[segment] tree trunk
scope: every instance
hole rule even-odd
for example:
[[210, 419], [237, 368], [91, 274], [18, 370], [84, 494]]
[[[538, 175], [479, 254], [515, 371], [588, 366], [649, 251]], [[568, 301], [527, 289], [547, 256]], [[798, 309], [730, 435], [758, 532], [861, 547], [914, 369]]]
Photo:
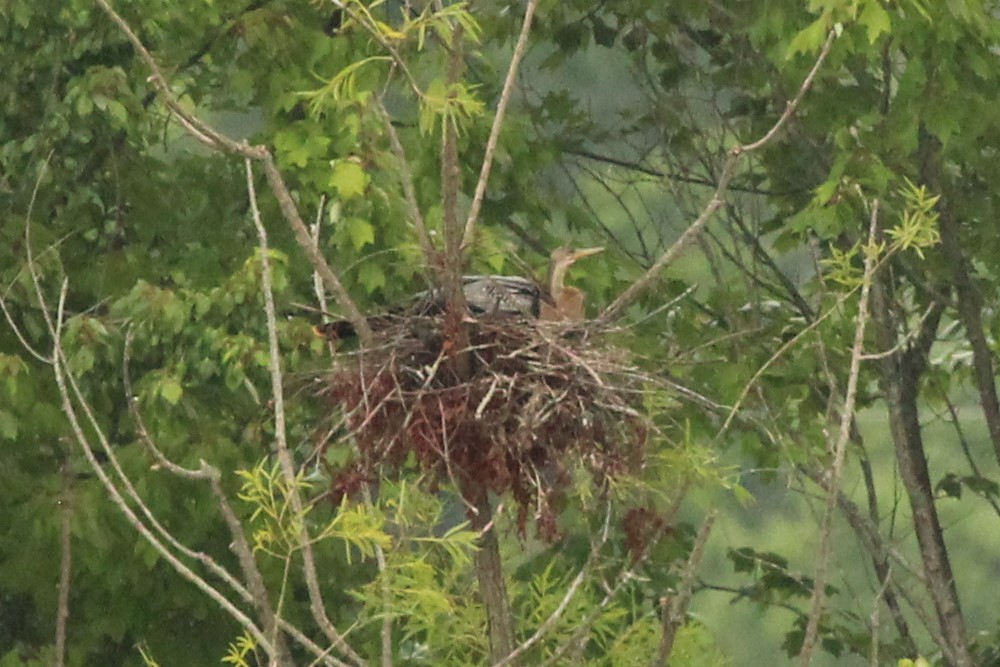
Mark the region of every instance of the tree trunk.
[[891, 435], [901, 476], [909, 501], [925, 577], [946, 645], [941, 647], [948, 663], [956, 667], [972, 667], [973, 663], [967, 647], [965, 626], [952, 570], [933, 496], [933, 489], [929, 474], [919, 418], [918, 404], [920, 379], [926, 369], [928, 353], [937, 331], [942, 308], [937, 306], [924, 321], [916, 340], [908, 345], [898, 338], [891, 295], [890, 272], [884, 271], [873, 292], [875, 306], [873, 311], [878, 347], [885, 352], [879, 363], [879, 383], [888, 408]]
[[490, 643], [490, 664], [496, 664], [511, 653], [514, 648], [514, 635], [513, 622], [501, 561], [495, 527], [491, 525], [492, 511], [488, 493], [484, 490], [481, 498], [475, 503], [478, 514], [474, 514], [471, 520], [472, 527], [481, 533], [479, 549], [476, 555], [476, 569], [480, 592], [487, 614]]

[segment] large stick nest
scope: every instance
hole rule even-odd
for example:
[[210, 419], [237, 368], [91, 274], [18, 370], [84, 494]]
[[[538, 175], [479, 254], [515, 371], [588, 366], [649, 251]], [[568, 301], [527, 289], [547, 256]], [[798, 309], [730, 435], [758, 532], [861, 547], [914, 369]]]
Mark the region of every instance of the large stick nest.
[[[573, 462], [581, 463], [599, 483], [640, 466], [648, 429], [640, 408], [644, 377], [627, 363], [626, 354], [602, 344], [593, 332], [575, 325], [508, 318], [489, 318], [449, 325], [444, 317], [402, 317], [385, 322], [368, 348], [338, 356], [327, 389], [328, 396], [344, 411], [347, 428], [357, 442], [358, 459], [340, 473], [333, 486], [341, 493], [350, 493], [357, 484], [377, 477], [377, 473], [415, 467], [431, 489], [452, 481], [471, 505], [488, 490], [500, 495], [510, 491], [519, 506], [519, 524], [523, 532], [528, 515], [533, 512], [541, 535], [553, 540], [557, 532], [550, 500], [568, 486]], [[457, 326], [466, 326], [470, 344], [463, 350], [457, 342]]]

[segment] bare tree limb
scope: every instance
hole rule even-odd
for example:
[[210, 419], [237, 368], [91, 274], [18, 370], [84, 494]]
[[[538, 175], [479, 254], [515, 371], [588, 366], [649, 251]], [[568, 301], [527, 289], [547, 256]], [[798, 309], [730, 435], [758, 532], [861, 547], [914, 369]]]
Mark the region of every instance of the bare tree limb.
[[761, 148], [771, 141], [788, 121], [811, 86], [819, 70], [829, 53], [837, 33], [831, 30], [812, 68], [803, 81], [795, 97], [787, 103], [784, 112], [763, 137], [749, 144], [741, 144], [730, 150], [713, 195], [698, 217], [664, 253], [653, 264], [646, 272], [615, 299], [599, 316], [598, 321], [609, 322], [621, 316], [626, 308], [644, 291], [648, 289], [664, 268], [669, 264], [693, 241], [698, 237], [715, 212], [722, 206], [736, 167], [743, 156]]
[[538, 0], [528, 0], [525, 10], [521, 31], [513, 52], [499, 100], [485, 151], [479, 178], [477, 182], [469, 213], [465, 225], [462, 241], [462, 247], [467, 249], [472, 243], [476, 224], [479, 216], [490, 174], [499, 137], [520, 64], [527, 49], [527, 41], [535, 11], [538, 5]]
[[[125, 474], [102, 428], [69, 369], [62, 345], [62, 337], [68, 281], [63, 279], [54, 320], [43, 290], [31, 245], [30, 216], [25, 228], [25, 245], [29, 273], [46, 327], [53, 341], [52, 366], [63, 409], [75, 438], [94, 473], [105, 487], [110, 497], [141, 536], [174, 567], [181, 576], [194, 584], [228, 613], [257, 640], [262, 649], [273, 655], [273, 649], [269, 641], [252, 621], [224, 595], [187, 566], [155, 535], [135, 513], [97, 459], [92, 446], [81, 425], [72, 400], [75, 396], [112, 467], [130, 495], [158, 532], [176, 548], [192, 554], [160, 525], [140, 497]], [[199, 555], [209, 560], [204, 554], [195, 554], [196, 559]]]
[[609, 534], [611, 511], [611, 504], [609, 500], [606, 506], [605, 519], [601, 534], [600, 540], [593, 543], [587, 560], [568, 587], [561, 601], [545, 621], [540, 624], [533, 635], [521, 643], [505, 658], [493, 664], [493, 667], [505, 667], [513, 662], [540, 641], [555, 625], [562, 616], [584, 582], [600, 552], [607, 541]]
[[689, 483], [685, 483], [678, 491], [670, 509], [666, 513], [662, 527], [649, 537], [646, 547], [641, 553], [637, 554], [630, 566], [620, 571], [613, 584], [605, 584], [606, 594], [597, 605], [593, 607], [585, 617], [581, 620], [578, 628], [574, 634], [551, 653], [547, 659], [541, 663], [538, 667], [549, 667], [556, 664], [564, 664], [559, 662], [566, 653], [583, 640], [597, 618], [607, 607], [626, 583], [632, 580], [636, 572], [647, 560], [652, 549], [656, 545], [673, 523], [681, 504], [689, 488]]
[[934, 604], [938, 623], [938, 646], [953, 667], [970, 667], [974, 664], [968, 649], [964, 619], [930, 478], [918, 407], [921, 379], [927, 367], [929, 350], [940, 322], [942, 307], [931, 311], [931, 316], [922, 321], [915, 339], [907, 346], [899, 347], [899, 329], [890, 279], [884, 276], [873, 284], [873, 320], [878, 348], [892, 353], [879, 359], [877, 364], [879, 385], [886, 403], [890, 429], [900, 476], [910, 505], [914, 530], [920, 550], [926, 587]]
[[821, 539], [814, 578], [809, 614], [798, 662], [804, 667], [810, 664], [817, 638], [819, 625], [825, 603], [827, 571], [832, 547], [833, 531], [833, 520], [853, 421], [865, 339], [865, 332], [869, 317], [869, 299], [875, 270], [878, 263], [875, 251], [878, 228], [879, 200], [875, 199], [872, 204], [867, 247], [864, 252], [864, 272], [855, 327], [855, 333], [845, 396], [840, 413], [840, 423], [837, 438], [832, 448], [833, 460], [827, 473], [827, 501], [821, 527]]
[[[68, 364], [61, 343], [62, 329], [64, 318], [64, 306], [68, 282], [64, 280], [54, 321], [40, 286], [40, 282], [29, 251], [29, 264], [36, 287], [36, 294], [48, 329], [53, 341], [52, 357], [54, 375], [62, 404], [63, 411], [69, 422], [73, 434], [92, 470], [107, 491], [110, 498], [137, 532], [185, 579], [192, 583], [215, 602], [253, 636], [264, 651], [273, 656], [273, 646], [258, 626], [224, 595], [187, 566], [152, 532], [130, 506], [98, 460], [79, 420], [73, 400], [75, 396], [102, 447], [120, 475], [120, 468], [104, 432], [68, 368]], [[148, 508], [142, 505], [143, 511], [149, 513]]]
[[[164, 529], [159, 530], [182, 553], [203, 563], [207, 568], [229, 584], [244, 600], [253, 604], [257, 610], [278, 653], [275, 657], [278, 665], [292, 665], [291, 658], [283, 637], [278, 633], [279, 623], [270, 601], [267, 589], [244, 533], [243, 527], [229, 503], [220, 483], [221, 475], [217, 468], [202, 460], [198, 470], [185, 468], [171, 461], [156, 444], [148, 430], [139, 408], [137, 398], [133, 393], [130, 374], [131, 345], [134, 337], [132, 331], [127, 331], [122, 362], [122, 377], [126, 400], [138, 433], [139, 439], [157, 462], [158, 466], [181, 478], [207, 481], [219, 506], [220, 512], [232, 538], [230, 547], [237, 557], [247, 587], [245, 587], [213, 559], [205, 554], [191, 550], [182, 544], [173, 540], [171, 535]], [[150, 517], [155, 528], [160, 524]]]
[[414, 226], [426, 264], [433, 270], [438, 267], [437, 253], [429, 234], [420, 207], [416, 192], [413, 176], [404, 147], [381, 98], [377, 98], [375, 102], [379, 113], [382, 119], [386, 134], [389, 138], [392, 151], [396, 158], [400, 180], [408, 213]]
[[[618, 167], [658, 179], [668, 180], [676, 182], [715, 188], [718, 184], [715, 180], [707, 177], [693, 176], [681, 173], [663, 171], [632, 160], [628, 160], [583, 149], [566, 151], [568, 155]], [[800, 190], [776, 191], [758, 188], [734, 185], [730, 185], [729, 191], [770, 196], [785, 196], [804, 191], [804, 189]]]
[[470, 527], [480, 533], [478, 549], [476, 553], [476, 568], [480, 594], [486, 610], [491, 651], [490, 664], [514, 664], [512, 660], [504, 661], [514, 650], [515, 640], [512, 614], [506, 587], [496, 528], [492, 519], [492, 511], [487, 490], [483, 488], [471, 514]]
[[[950, 203], [946, 200], [939, 208], [938, 225], [942, 250], [952, 274], [952, 282], [957, 304], [957, 310], [972, 351], [972, 365], [980, 403], [996, 459], [1000, 464], [1000, 399], [997, 392], [994, 356], [982, 322], [983, 299], [972, 278], [968, 258], [963, 250], [960, 235], [960, 224]], [[931, 187], [940, 192], [941, 187], [936, 160], [933, 168], [927, 167]]]
[[72, 478], [68, 461], [64, 460], [61, 466], [62, 487], [59, 501], [60, 531], [60, 574], [59, 579], [54, 650], [56, 667], [64, 667], [66, 655], [66, 640], [69, 615], [69, 603], [72, 568], [72, 523], [73, 513]]
[[[268, 335], [269, 369], [271, 377], [275, 419], [275, 442], [278, 461], [288, 487], [292, 510], [299, 516], [303, 515], [304, 505], [295, 483], [296, 477], [295, 464], [287, 443], [283, 382], [283, 374], [277, 335], [277, 319], [274, 301], [267, 235], [257, 206], [251, 159], [246, 157], [245, 164], [252, 216], [258, 234], [261, 265], [262, 288], [264, 296]], [[319, 583], [312, 544], [306, 527], [303, 523], [299, 544], [303, 560], [303, 567], [313, 616], [328, 639], [342, 654], [356, 664], [361, 665], [366, 663], [346, 641], [327, 616]], [[273, 161], [265, 160], [265, 168], [273, 168]], [[312, 245], [303, 223], [308, 243]]]

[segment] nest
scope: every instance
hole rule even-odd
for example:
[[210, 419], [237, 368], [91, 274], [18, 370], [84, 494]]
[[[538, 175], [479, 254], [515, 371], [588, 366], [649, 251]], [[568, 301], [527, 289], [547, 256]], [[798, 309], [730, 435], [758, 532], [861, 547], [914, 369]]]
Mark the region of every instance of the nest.
[[509, 318], [487, 318], [465, 323], [470, 345], [463, 350], [444, 316], [395, 318], [382, 324], [373, 343], [362, 351], [340, 354], [326, 389], [327, 396], [344, 411], [346, 427], [357, 444], [357, 459], [339, 472], [334, 481], [334, 496], [352, 493], [358, 485], [387, 472], [391, 474], [415, 467], [431, 491], [451, 481], [470, 505], [477, 503], [488, 490], [500, 495], [511, 493], [518, 507], [518, 525], [523, 535], [529, 515], [533, 515], [542, 538], [557, 538], [553, 501], [567, 489], [574, 464], [582, 464], [598, 484], [640, 466], [649, 427], [640, 410], [644, 377], [628, 364], [626, 355], [597, 341], [593, 332], [576, 325]]

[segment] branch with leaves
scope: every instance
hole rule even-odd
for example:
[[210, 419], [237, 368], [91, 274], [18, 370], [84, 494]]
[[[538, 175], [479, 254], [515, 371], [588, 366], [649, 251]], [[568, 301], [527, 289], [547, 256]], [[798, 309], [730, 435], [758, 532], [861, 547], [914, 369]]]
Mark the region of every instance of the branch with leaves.
[[149, 79], [157, 89], [172, 115], [192, 137], [212, 149], [263, 163], [268, 182], [286, 220], [294, 232], [297, 241], [344, 311], [345, 317], [352, 323], [363, 340], [371, 335], [368, 323], [344, 286], [342, 280], [332, 270], [324, 257], [311, 242], [308, 229], [303, 220], [281, 173], [278, 169], [270, 150], [265, 146], [252, 146], [233, 140], [183, 107], [178, 100], [157, 62], [127, 22], [115, 11], [107, 0], [95, 0], [126, 36], [152, 73]]

